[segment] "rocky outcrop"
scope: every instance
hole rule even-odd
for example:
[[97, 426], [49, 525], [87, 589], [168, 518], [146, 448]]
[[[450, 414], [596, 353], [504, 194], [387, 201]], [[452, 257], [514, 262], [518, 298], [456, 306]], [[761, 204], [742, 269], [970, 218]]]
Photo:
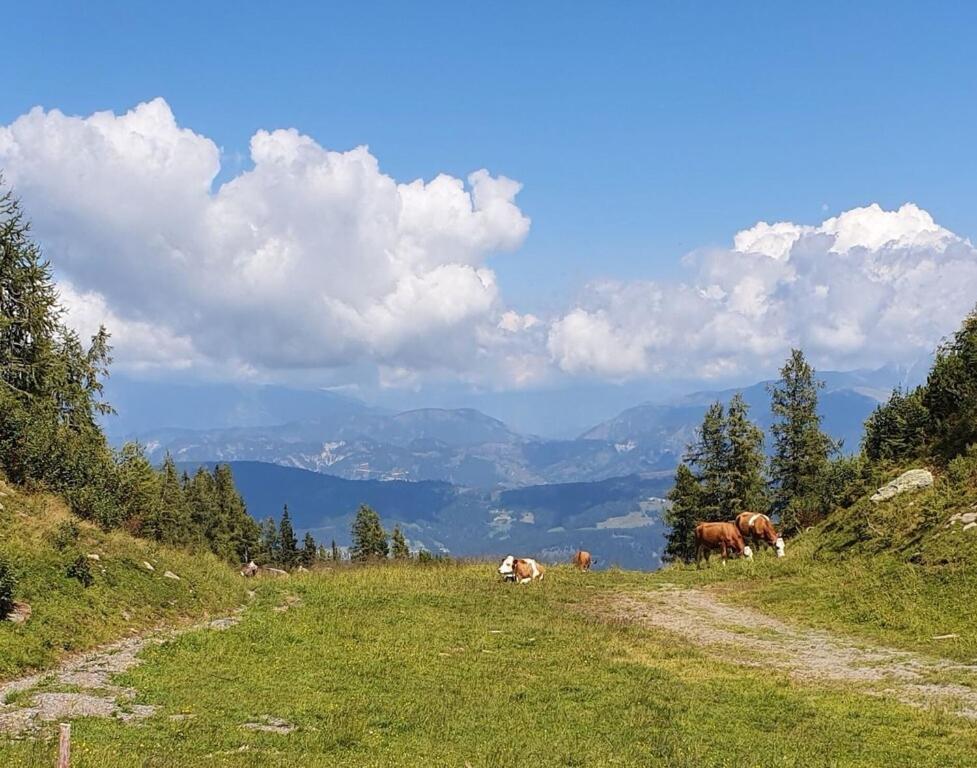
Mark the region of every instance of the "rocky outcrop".
[[925, 469], [914, 469], [906, 472], [880, 488], [869, 498], [874, 504], [884, 501], [902, 493], [932, 486], [934, 481], [932, 473]]

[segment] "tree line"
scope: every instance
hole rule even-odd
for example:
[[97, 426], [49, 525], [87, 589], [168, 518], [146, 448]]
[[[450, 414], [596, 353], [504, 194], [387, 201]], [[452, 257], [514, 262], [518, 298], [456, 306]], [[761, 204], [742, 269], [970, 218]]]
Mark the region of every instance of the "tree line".
[[694, 556], [693, 531], [698, 522], [730, 520], [743, 511], [768, 513], [777, 517], [783, 532], [790, 535], [822, 520], [833, 509], [850, 504], [890, 465], [912, 461], [943, 465], [977, 445], [977, 309], [964, 320], [959, 330], [939, 347], [925, 384], [907, 392], [900, 387], [866, 419], [860, 450], [851, 456], [842, 455], [840, 445], [822, 431], [817, 398], [823, 384], [801, 350], [794, 349], [781, 369], [779, 380], [768, 387], [774, 420], [770, 430], [773, 442], [769, 460], [764, 450], [765, 434], [749, 417], [749, 408], [739, 393], [725, 406], [718, 401], [708, 408], [677, 469], [665, 521], [670, 525], [665, 552], [666, 560], [691, 560]]
[[228, 561], [238, 560], [258, 543], [259, 529], [247, 513], [228, 466], [218, 466], [211, 472], [201, 469], [191, 477], [180, 473], [169, 456], [159, 470], [151, 465], [140, 446], [131, 442], [118, 450], [111, 449], [97, 419], [114, 412], [103, 396], [103, 384], [112, 362], [108, 331], [102, 326], [86, 345], [65, 323], [51, 268], [30, 236], [30, 225], [12, 191], [4, 190], [0, 178], [0, 472], [20, 486], [62, 494], [75, 513], [106, 528], [118, 528], [171, 545], [208, 549]]

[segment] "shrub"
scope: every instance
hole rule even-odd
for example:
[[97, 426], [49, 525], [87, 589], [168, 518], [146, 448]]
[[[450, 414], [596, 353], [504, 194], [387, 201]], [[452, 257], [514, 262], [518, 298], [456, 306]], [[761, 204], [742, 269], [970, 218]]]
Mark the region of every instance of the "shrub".
[[91, 571], [90, 563], [87, 557], [80, 553], [68, 566], [66, 570], [66, 575], [70, 578], [75, 578], [86, 588], [90, 586], [94, 583], [94, 577]]
[[9, 564], [4, 558], [0, 557], [0, 619], [4, 618], [13, 610], [14, 604], [14, 592], [16, 588], [16, 579]]
[[77, 542], [80, 534], [80, 529], [77, 523], [73, 520], [65, 520], [58, 525], [53, 537], [53, 543], [56, 549], [60, 551], [64, 551]]

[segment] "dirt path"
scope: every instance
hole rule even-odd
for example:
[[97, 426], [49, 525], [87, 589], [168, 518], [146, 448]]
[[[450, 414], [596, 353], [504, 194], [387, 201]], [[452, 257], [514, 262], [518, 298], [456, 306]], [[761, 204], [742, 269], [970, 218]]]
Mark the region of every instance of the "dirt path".
[[115, 717], [128, 721], [146, 718], [155, 713], [155, 706], [133, 704], [137, 694], [134, 689], [121, 687], [111, 682], [115, 676], [141, 663], [139, 654], [149, 646], [161, 644], [186, 632], [202, 629], [224, 630], [240, 622], [240, 611], [231, 616], [177, 629], [164, 630], [122, 640], [68, 660], [55, 669], [0, 683], [0, 733], [20, 736], [35, 731], [46, 722], [67, 720], [78, 717]]
[[666, 630], [679, 635], [725, 661], [752, 667], [774, 668], [797, 680], [840, 682], [855, 686], [870, 694], [892, 697], [912, 706], [943, 709], [977, 720], [977, 686], [977, 666], [928, 657], [822, 631], [792, 626], [750, 608], [724, 604], [709, 592], [664, 585], [662, 589], [618, 594], [606, 600], [597, 610], [601, 616]]

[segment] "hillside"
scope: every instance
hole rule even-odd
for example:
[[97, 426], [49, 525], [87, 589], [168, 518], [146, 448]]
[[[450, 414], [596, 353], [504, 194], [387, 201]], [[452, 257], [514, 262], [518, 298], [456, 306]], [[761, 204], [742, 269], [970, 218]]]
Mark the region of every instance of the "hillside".
[[946, 469], [937, 473], [933, 487], [904, 493], [876, 504], [869, 499], [877, 487], [918, 465], [894, 465], [879, 468], [865, 482], [864, 492], [848, 507], [836, 510], [822, 522], [789, 542], [786, 557], [780, 561], [762, 555], [752, 564], [737, 562], [730, 567], [698, 570], [693, 566], [674, 566], [664, 569], [656, 578], [709, 589], [726, 601], [755, 607], [769, 614], [813, 627], [844, 632], [927, 654], [970, 662], [977, 658], [977, 634], [974, 630], [973, 607], [977, 600], [977, 526], [969, 524], [977, 518], [977, 453], [953, 460]]
[[[555, 484], [508, 490], [471, 489], [440, 482], [350, 480], [305, 470], [255, 462], [230, 462], [234, 477], [251, 515], [258, 519], [279, 515], [285, 502], [299, 532], [311, 531], [317, 540], [328, 544], [333, 538], [342, 546], [348, 545], [350, 527], [358, 505], [366, 503], [378, 510], [388, 530], [399, 523], [412, 547], [459, 556], [503, 555], [514, 550], [562, 561], [578, 547], [586, 545], [601, 551], [600, 568], [615, 564], [625, 567], [646, 570], [660, 566], [664, 529], [660, 515], [662, 499], [671, 483], [671, 477], [644, 478], [631, 476], [589, 483]], [[187, 463], [183, 467], [193, 471], [199, 464]]]
[[[42, 494], [26, 494], [0, 481], [0, 553], [11, 566], [17, 580], [14, 598], [31, 606], [31, 616], [24, 625], [0, 620], [0, 680], [27, 669], [49, 666], [64, 655], [164, 623], [171, 625], [228, 613], [244, 602], [245, 589], [237, 572], [208, 553], [190, 553], [165, 547], [120, 531], [105, 531], [70, 514], [60, 499]], [[67, 573], [69, 566], [80, 557], [88, 566], [93, 581], [88, 587]], [[164, 577], [167, 571], [179, 576], [179, 580]]]

